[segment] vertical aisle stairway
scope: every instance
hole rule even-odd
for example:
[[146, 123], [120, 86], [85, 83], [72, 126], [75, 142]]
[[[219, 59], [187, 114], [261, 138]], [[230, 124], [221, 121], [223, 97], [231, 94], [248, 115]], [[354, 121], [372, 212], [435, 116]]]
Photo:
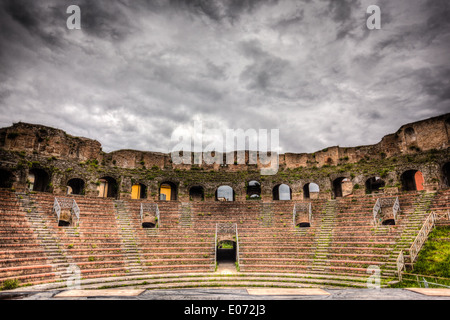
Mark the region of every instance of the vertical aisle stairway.
[[406, 265], [407, 263], [412, 267], [409, 256], [409, 250], [420, 230], [421, 229], [426, 218], [429, 214], [429, 210], [432, 202], [436, 195], [436, 193], [422, 193], [418, 198], [414, 204], [414, 212], [407, 214], [403, 214], [400, 222], [403, 226], [401, 234], [391, 255], [387, 264], [382, 272], [385, 276], [396, 277], [396, 260], [401, 250], [403, 250]]
[[327, 266], [328, 249], [332, 240], [332, 235], [336, 214], [336, 208], [337, 200], [329, 200], [325, 205], [323, 212], [323, 219], [320, 227], [320, 231], [317, 233], [315, 241], [316, 243], [316, 247], [314, 259], [312, 267], [312, 271], [323, 271], [326, 264]]
[[[17, 197], [21, 206], [32, 226], [34, 232], [37, 236], [38, 241], [44, 249], [45, 254], [57, 278], [61, 280], [67, 280], [72, 274], [69, 268], [71, 262], [63, 245], [59, 240], [55, 230], [57, 228], [56, 215], [55, 218], [55, 222], [47, 222], [46, 213], [41, 210], [36, 202], [26, 193], [16, 193]], [[75, 234], [74, 227], [66, 227], [69, 233]]]
[[125, 204], [122, 200], [117, 200], [113, 202], [116, 209], [116, 217], [118, 225], [120, 229], [119, 231], [121, 238], [122, 245], [124, 249], [125, 255], [126, 260], [125, 261], [127, 270], [131, 274], [138, 274], [143, 272], [140, 261], [140, 257], [139, 252], [137, 241], [138, 241], [134, 231], [133, 219], [130, 214]]

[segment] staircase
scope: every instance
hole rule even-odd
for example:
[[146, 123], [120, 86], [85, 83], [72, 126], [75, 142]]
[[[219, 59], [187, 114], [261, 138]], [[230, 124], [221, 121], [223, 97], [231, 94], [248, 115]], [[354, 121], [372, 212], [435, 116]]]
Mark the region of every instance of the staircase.
[[[52, 268], [57, 277], [61, 280], [67, 280], [72, 274], [69, 268], [71, 262], [67, 256], [67, 252], [63, 245], [58, 241], [57, 236], [51, 226], [47, 225], [44, 213], [39, 211], [37, 206], [27, 193], [16, 193], [20, 204], [32, 226], [33, 232], [35, 233], [40, 244], [44, 249], [46, 257], [47, 257]], [[70, 233], [75, 233], [75, 227], [64, 227], [64, 230]]]
[[181, 213], [179, 225], [183, 228], [188, 228], [192, 227], [192, 212], [191, 203], [187, 202], [182, 202], [181, 205]]
[[272, 225], [272, 221], [273, 213], [272, 203], [264, 203], [264, 201], [261, 205], [260, 226], [263, 227], [269, 227]]
[[140, 258], [137, 241], [134, 232], [135, 228], [133, 224], [133, 220], [128, 211], [123, 201], [117, 199], [114, 203], [116, 210], [116, 218], [120, 229], [119, 231], [122, 241], [122, 245], [125, 251], [124, 256], [125, 254], [126, 269], [132, 274], [136, 274], [144, 272], [141, 267]]
[[314, 259], [311, 270], [314, 271], [324, 271], [324, 268], [327, 264], [328, 249], [332, 240], [332, 235], [334, 224], [336, 209], [337, 200], [329, 200], [325, 205], [323, 213], [323, 218], [320, 229], [315, 239], [316, 247]]
[[401, 250], [403, 250], [406, 264], [412, 266], [409, 255], [409, 250], [429, 213], [427, 212], [430, 209], [431, 203], [436, 195], [436, 193], [423, 193], [414, 204], [414, 210], [412, 213], [402, 217], [405, 221], [403, 223], [403, 230], [390, 257], [388, 263], [383, 271], [383, 275], [392, 276], [396, 277], [396, 260]]

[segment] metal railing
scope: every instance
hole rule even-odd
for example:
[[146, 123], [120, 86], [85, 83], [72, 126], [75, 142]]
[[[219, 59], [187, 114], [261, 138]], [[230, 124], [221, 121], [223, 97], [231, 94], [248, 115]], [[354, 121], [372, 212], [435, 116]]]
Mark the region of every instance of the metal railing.
[[378, 214], [381, 209], [381, 206], [380, 199], [379, 197], [376, 201], [376, 202], [373, 208], [373, 215], [374, 223], [377, 224], [377, 218]]
[[376, 225], [378, 221], [377, 220], [378, 216], [382, 209], [383, 208], [388, 207], [392, 207], [392, 209], [394, 220], [397, 220], [398, 213], [400, 212], [400, 205], [398, 197], [392, 198], [394, 197], [390, 198], [378, 198], [373, 208], [373, 217], [375, 225]]
[[215, 239], [214, 246], [215, 252], [215, 256], [214, 260], [215, 262], [215, 267], [217, 264], [217, 252], [218, 248], [217, 237], [218, 230], [218, 226], [216, 223]]
[[70, 209], [71, 213], [75, 215], [76, 219], [76, 224], [78, 224], [80, 217], [80, 210], [75, 200], [76, 199], [65, 198], [61, 198], [55, 197], [54, 202], [53, 208], [53, 212], [55, 212], [57, 217], [57, 221], [59, 224], [62, 209]]
[[55, 212], [57, 216], [57, 221], [59, 224], [59, 221], [61, 213], [61, 208], [57, 198], [55, 197], [54, 199], [53, 212]]
[[293, 209], [293, 225], [295, 229], [295, 225], [296, 217], [297, 216], [299, 212], [305, 212], [308, 214], [308, 218], [310, 223], [312, 222], [312, 209], [311, 202], [308, 203], [295, 203]]
[[421, 283], [423, 283], [425, 288], [429, 288], [429, 284], [442, 287], [446, 288], [450, 288], [450, 286], [440, 284], [432, 282], [426, 281], [426, 280], [423, 276], [422, 279], [424, 280], [420, 281], [419, 280], [417, 276], [417, 281], [420, 287], [421, 287]]
[[399, 211], [400, 211], [400, 206], [398, 197], [396, 197], [394, 203], [392, 207], [394, 219], [397, 220], [397, 216]]
[[405, 262], [404, 257], [403, 250], [401, 250], [398, 257], [396, 261], [397, 270], [397, 274], [399, 278], [399, 281], [402, 281], [402, 271], [404, 270], [405, 266]]
[[431, 212], [426, 219], [423, 225], [415, 239], [409, 250], [409, 255], [411, 264], [413, 264], [418, 255], [420, 250], [427, 239], [429, 234], [432, 230], [434, 228], [436, 216], [434, 212]]
[[435, 212], [436, 216], [436, 221], [441, 220], [450, 220], [450, 210], [446, 209], [448, 210], [446, 212], [438, 211], [440, 212]]
[[155, 203], [141, 203], [140, 210], [140, 214], [141, 224], [143, 221], [145, 213], [154, 213], [156, 218], [156, 225], [161, 228], [160, 213], [159, 208], [157, 204]]
[[236, 224], [235, 234], [236, 240], [236, 254], [237, 264], [240, 269], [240, 265], [239, 248], [239, 244], [238, 229]]
[[237, 227], [236, 223], [217, 223], [216, 226], [216, 233], [219, 234], [234, 234]]
[[73, 199], [72, 210], [72, 211], [75, 215], [77, 219], [77, 225], [80, 219], [80, 210], [75, 200], [76, 199]]

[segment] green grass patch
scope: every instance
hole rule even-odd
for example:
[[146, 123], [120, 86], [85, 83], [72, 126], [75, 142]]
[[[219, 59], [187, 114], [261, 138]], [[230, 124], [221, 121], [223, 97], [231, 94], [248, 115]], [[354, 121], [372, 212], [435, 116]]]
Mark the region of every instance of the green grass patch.
[[19, 287], [19, 280], [17, 279], [9, 279], [4, 281], [2, 286], [1, 289], [2, 290], [11, 290], [15, 289]]
[[437, 227], [430, 233], [428, 241], [426, 241], [419, 254], [418, 259], [414, 267], [414, 273], [433, 276], [450, 278], [450, 226], [443, 227]]
[[[414, 269], [404, 274], [402, 282], [389, 286], [394, 288], [415, 287], [425, 286], [423, 283], [417, 283], [424, 279], [428, 282], [437, 283], [443, 285], [450, 286], [450, 226], [444, 226], [442, 227], [436, 227], [430, 234], [428, 239], [423, 246], [420, 252], [417, 260], [414, 265]], [[437, 287], [432, 285], [430, 283], [430, 287]]]

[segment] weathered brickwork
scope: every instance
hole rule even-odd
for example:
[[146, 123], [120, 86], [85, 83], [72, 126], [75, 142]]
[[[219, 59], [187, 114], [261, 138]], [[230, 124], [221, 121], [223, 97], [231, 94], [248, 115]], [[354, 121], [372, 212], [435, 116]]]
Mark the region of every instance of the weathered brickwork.
[[[387, 135], [378, 143], [374, 145], [351, 147], [332, 146], [313, 153], [288, 153], [279, 155], [279, 169], [277, 174], [265, 176], [260, 174], [261, 164], [197, 165], [176, 165], [172, 163], [170, 154], [130, 150], [120, 150], [108, 153], [102, 151], [101, 144], [97, 141], [86, 138], [72, 136], [59, 129], [23, 123], [0, 129], [0, 164], [2, 187], [12, 188], [18, 191], [30, 188], [30, 173], [47, 177], [40, 187], [43, 191], [59, 194], [67, 193], [68, 182], [74, 179], [82, 179], [83, 194], [97, 197], [104, 177], [109, 177], [117, 181], [117, 193], [113, 196], [122, 199], [130, 198], [133, 185], [140, 184], [146, 188], [146, 199], [159, 200], [161, 183], [169, 182], [174, 185], [174, 200], [188, 201], [192, 198], [189, 194], [191, 187], [202, 187], [205, 201], [216, 201], [216, 189], [223, 184], [233, 187], [236, 200], [245, 200], [247, 196], [247, 183], [253, 179], [260, 183], [260, 195], [262, 200], [273, 201], [275, 187], [283, 183], [290, 187], [292, 200], [304, 199], [305, 193], [304, 186], [309, 183], [316, 183], [321, 191], [310, 195], [311, 198], [329, 199], [338, 196], [356, 195], [371, 192], [366, 187], [366, 182], [369, 178], [376, 177], [384, 181], [384, 188], [375, 191], [387, 193], [405, 189], [403, 174], [409, 170], [420, 171], [424, 180], [423, 187], [426, 191], [449, 187], [448, 173], [450, 134], [450, 113], [440, 116], [404, 125], [395, 133]], [[341, 190], [336, 190], [336, 180], [340, 186]], [[247, 163], [249, 155], [246, 151]]]

